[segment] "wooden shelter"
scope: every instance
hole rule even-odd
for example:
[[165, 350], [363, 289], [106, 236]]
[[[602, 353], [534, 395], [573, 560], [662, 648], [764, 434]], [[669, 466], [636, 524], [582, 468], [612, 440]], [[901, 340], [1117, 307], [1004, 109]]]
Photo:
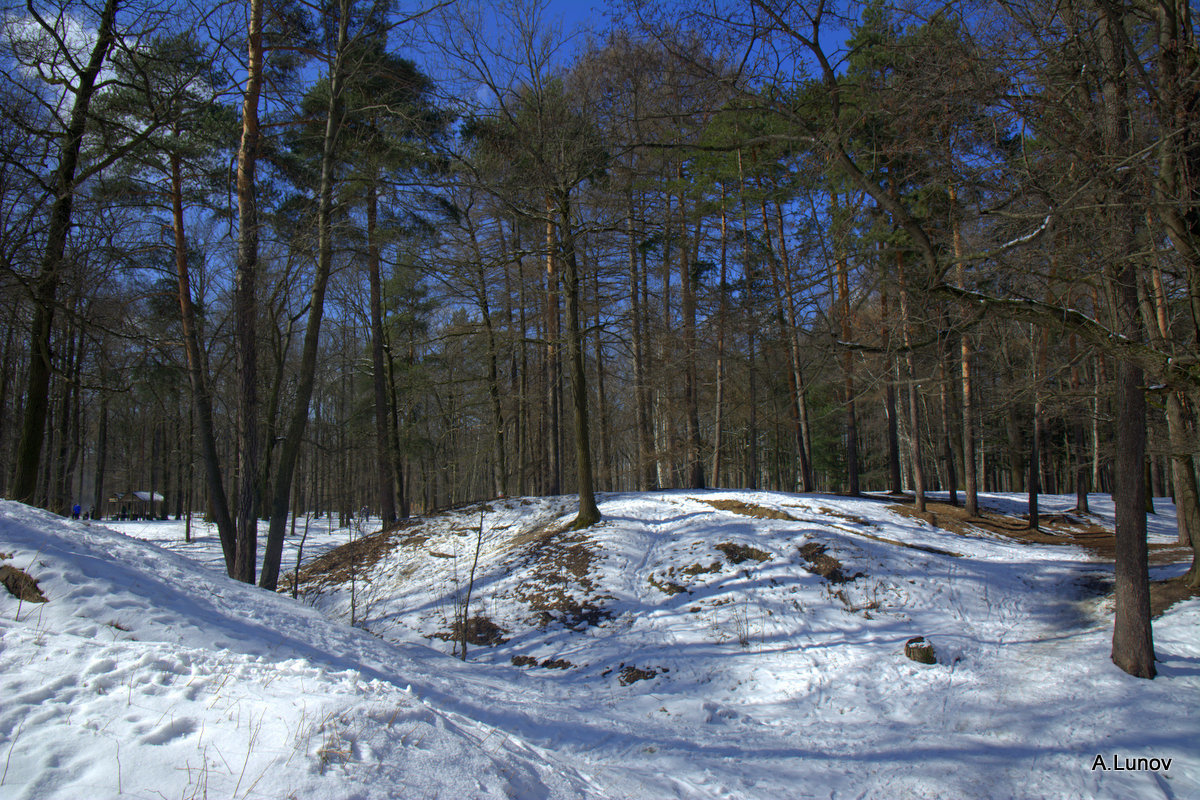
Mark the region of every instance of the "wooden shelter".
[[105, 511], [106, 518], [120, 520], [160, 519], [165, 517], [165, 498], [161, 493], [145, 491], [132, 491], [123, 493], [115, 493], [108, 498]]

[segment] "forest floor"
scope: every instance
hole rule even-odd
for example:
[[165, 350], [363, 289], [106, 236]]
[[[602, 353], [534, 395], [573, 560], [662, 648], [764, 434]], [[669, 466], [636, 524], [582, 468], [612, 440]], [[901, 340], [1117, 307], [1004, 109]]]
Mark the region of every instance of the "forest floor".
[[[969, 516], [962, 506], [936, 502], [928, 503], [924, 514], [915, 513], [910, 499], [894, 506], [893, 510], [905, 516], [921, 518], [933, 525], [955, 533], [965, 533], [972, 527], [987, 530], [1025, 543], [1082, 547], [1100, 560], [1111, 562], [1115, 554], [1115, 535], [1111, 524], [1103, 524], [1091, 514], [1081, 514], [1073, 507], [1065, 511], [1039, 515], [1039, 528], [1030, 529], [1028, 513], [1016, 516], [982, 508], [977, 516]], [[1200, 597], [1200, 590], [1189, 587], [1180, 575], [1151, 581], [1151, 607], [1153, 617], [1157, 618], [1172, 606], [1187, 599]], [[1191, 549], [1172, 538], [1157, 537], [1148, 543], [1148, 559], [1152, 567], [1190, 562], [1193, 556]], [[1169, 530], [1169, 526], [1158, 525], [1159, 529]], [[1175, 521], [1172, 507], [1171, 524]]]
[[[283, 568], [302, 563], [298, 583], [275, 596], [224, 578], [216, 533], [199, 523], [189, 544], [178, 522], [77, 523], [13, 503], [0, 503], [0, 563], [35, 580], [46, 603], [0, 594], [0, 796], [7, 798], [786, 798], [1200, 797], [1200, 726], [1186, 698], [1200, 696], [1200, 600], [1187, 599], [1164, 610], [1153, 626], [1159, 674], [1153, 682], [1128, 677], [1111, 664], [1111, 500], [1094, 494], [1089, 517], [1072, 514], [1073, 497], [1043, 497], [1044, 532], [1022, 530], [1023, 496], [986, 494], [980, 520], [936, 501], [920, 519], [894, 498], [731, 491], [602, 494], [602, 522], [581, 532], [567, 529], [576, 507], [571, 497], [503, 499], [416, 519], [383, 533], [361, 521], [352, 531], [313, 520], [300, 559], [299, 536], [289, 537]], [[1149, 521], [1153, 579], [1167, 580], [1186, 571], [1188, 553], [1174, 547], [1174, 510], [1161, 499]], [[917, 635], [934, 645], [935, 664], [905, 659], [905, 642]]]

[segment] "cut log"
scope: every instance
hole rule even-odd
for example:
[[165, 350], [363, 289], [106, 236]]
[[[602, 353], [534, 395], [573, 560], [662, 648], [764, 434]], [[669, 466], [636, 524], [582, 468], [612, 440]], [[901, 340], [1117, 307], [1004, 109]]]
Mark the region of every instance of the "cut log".
[[928, 664], [932, 664], [936, 663], [935, 653], [933, 645], [921, 636], [917, 636], [908, 640], [905, 644], [905, 655], [910, 659], [919, 663]]

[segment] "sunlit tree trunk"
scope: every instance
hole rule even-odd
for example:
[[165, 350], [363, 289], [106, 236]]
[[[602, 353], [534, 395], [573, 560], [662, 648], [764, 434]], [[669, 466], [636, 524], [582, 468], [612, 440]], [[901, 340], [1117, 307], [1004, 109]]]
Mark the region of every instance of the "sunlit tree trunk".
[[258, 229], [255, 175], [259, 145], [259, 104], [263, 75], [263, 0], [249, 0], [247, 79], [243, 105], [241, 142], [238, 155], [236, 187], [238, 204], [239, 241], [234, 283], [235, 355], [237, 378], [237, 468], [236, 535], [234, 562], [231, 577], [251, 584], [255, 580], [257, 549], [256, 486], [259, 475], [258, 464], [257, 332], [256, 328], [258, 311], [255, 288], [258, 259]]

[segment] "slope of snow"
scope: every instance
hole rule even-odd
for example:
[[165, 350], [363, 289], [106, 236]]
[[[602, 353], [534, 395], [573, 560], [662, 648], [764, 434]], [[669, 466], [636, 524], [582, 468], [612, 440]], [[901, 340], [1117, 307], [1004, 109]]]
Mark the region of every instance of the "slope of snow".
[[7, 798], [327, 798], [583, 796], [583, 778], [499, 731], [431, 708], [412, 693], [405, 671], [414, 660], [454, 663], [427, 650], [409, 654], [280, 597], [234, 583], [179, 556], [88, 523], [74, 523], [12, 503], [0, 503], [0, 549], [7, 561], [36, 577], [49, 603], [21, 605], [5, 591], [0, 598], [0, 755], [3, 760], [0, 796]]
[[[219, 575], [219, 548], [211, 536], [183, 546], [181, 529], [132, 523], [124, 529], [188, 554], [193, 561], [87, 523], [72, 523], [13, 504], [0, 505], [0, 554], [38, 579], [50, 602], [36, 606], [0, 596], [0, 770], [0, 797], [448, 797], [593, 798], [1016, 797], [1200, 797], [1200, 726], [1189, 708], [1200, 687], [1200, 601], [1180, 604], [1154, 623], [1160, 678], [1142, 682], [1119, 671], [1108, 660], [1111, 612], [1101, 595], [1112, 569], [1074, 548], [1027, 545], [989, 535], [959, 536], [893, 513], [879, 500], [756, 492], [612, 494], [601, 499], [602, 523], [582, 533], [563, 531], [574, 510], [570, 498], [498, 501], [421, 521], [350, 583], [313, 586], [306, 606], [234, 583]], [[504, 641], [469, 646], [467, 663], [449, 657], [456, 604], [461, 605], [478, 544], [470, 615], [491, 619]], [[1092, 769], [1099, 754], [1110, 767], [1115, 757], [1170, 759], [1170, 767], [1151, 771]], [[922, 666], [903, 657], [904, 641], [918, 634], [934, 642], [939, 663]], [[821, 577], [808, 544], [840, 562], [846, 583]], [[1171, 509], [1161, 502], [1153, 536], [1170, 537]], [[309, 542], [322, 552], [339, 536], [327, 531]], [[345, 625], [352, 608], [361, 632]], [[992, 507], [1017, 500], [995, 495]]]

